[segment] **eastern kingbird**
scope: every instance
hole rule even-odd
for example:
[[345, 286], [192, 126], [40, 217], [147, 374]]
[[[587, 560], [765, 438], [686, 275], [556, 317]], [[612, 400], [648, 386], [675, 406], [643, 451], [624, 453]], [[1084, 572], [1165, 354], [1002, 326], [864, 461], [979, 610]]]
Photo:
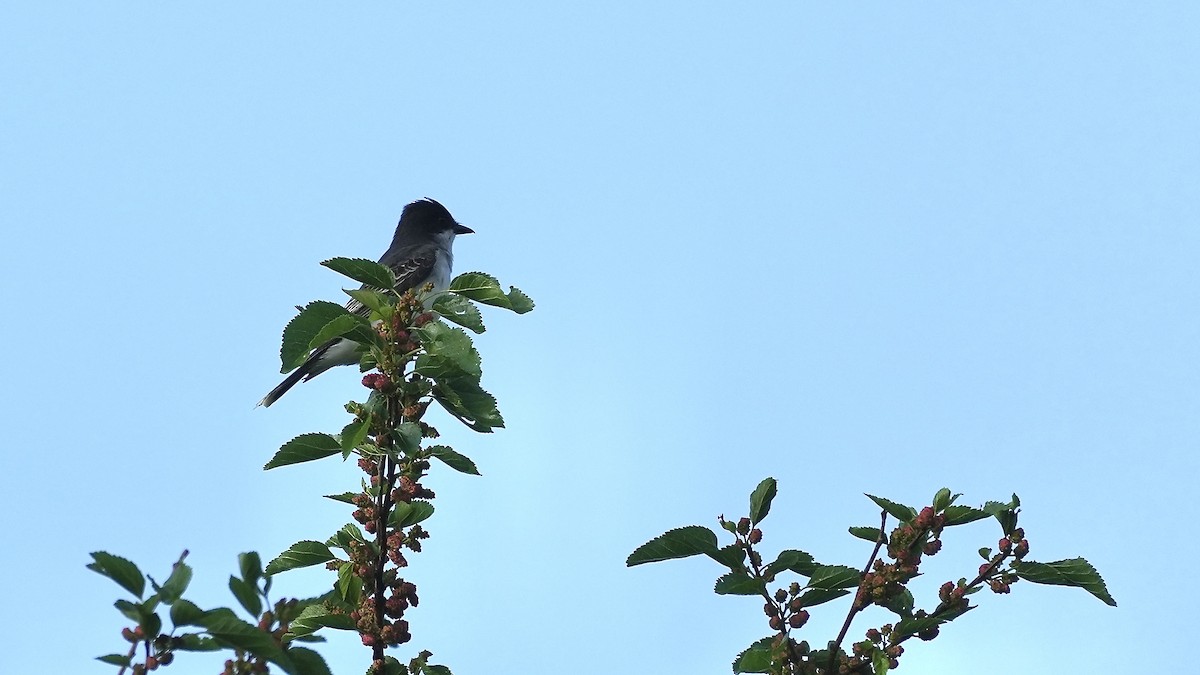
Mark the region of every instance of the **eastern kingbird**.
[[[450, 283], [452, 263], [452, 245], [456, 235], [473, 233], [472, 229], [458, 223], [443, 205], [433, 199], [428, 198], [409, 203], [403, 210], [390, 246], [378, 262], [391, 268], [397, 279], [396, 291], [403, 292], [431, 282], [435, 291], [446, 289]], [[266, 407], [271, 405], [302, 379], [306, 381], [335, 366], [355, 364], [359, 362], [358, 343], [344, 338], [334, 338], [313, 351], [306, 361], [260, 401], [259, 405]], [[354, 299], [346, 307], [365, 316], [369, 311]]]

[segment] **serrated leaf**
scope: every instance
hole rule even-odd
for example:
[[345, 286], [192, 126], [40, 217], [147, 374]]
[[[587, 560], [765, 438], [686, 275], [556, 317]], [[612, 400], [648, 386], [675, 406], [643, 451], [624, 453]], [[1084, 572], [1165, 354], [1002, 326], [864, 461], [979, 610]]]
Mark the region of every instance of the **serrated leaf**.
[[733, 673], [769, 673], [772, 668], [771, 649], [775, 636], [769, 636], [753, 642], [746, 650], [739, 653], [732, 665]]
[[341, 452], [341, 445], [338, 439], [323, 433], [308, 433], [296, 437], [283, 445], [280, 449], [263, 468], [267, 470], [288, 465], [321, 459]]
[[[808, 553], [798, 550], [788, 550], [780, 552], [775, 560], [765, 566], [763, 570], [764, 575], [771, 579], [784, 570], [790, 570], [808, 576], [819, 566]], [[805, 573], [798, 570], [804, 569]]]
[[746, 558], [746, 552], [742, 547], [735, 543], [719, 548], [715, 554], [708, 554], [713, 560], [735, 571], [740, 571], [744, 568], [743, 564]]
[[1018, 561], [1011, 564], [1019, 577], [1034, 583], [1050, 585], [1062, 585], [1082, 588], [1110, 606], [1117, 606], [1116, 602], [1108, 592], [1105, 583], [1096, 569], [1086, 559], [1077, 558], [1046, 563], [1030, 561]]
[[310, 344], [319, 331], [336, 317], [349, 314], [346, 308], [336, 303], [325, 301], [314, 301], [305, 306], [296, 317], [291, 320], [284, 329], [281, 350], [281, 372], [287, 373], [301, 365], [311, 350]]
[[714, 592], [720, 595], [761, 595], [765, 589], [765, 583], [743, 572], [730, 572], [718, 578], [714, 587]]
[[531, 298], [519, 289], [510, 285], [510, 290], [507, 296], [509, 303], [509, 309], [518, 314], [528, 313], [534, 309], [535, 305]]
[[481, 359], [469, 335], [460, 328], [449, 326], [442, 322], [435, 321], [413, 330], [420, 338], [425, 353], [418, 357], [415, 368], [416, 372], [435, 379], [450, 377], [467, 376], [478, 380], [481, 374]]
[[853, 526], [849, 528], [849, 533], [856, 537], [872, 543], [877, 543], [882, 536], [884, 545], [887, 539], [878, 527], [864, 527]]
[[294, 637], [301, 637], [310, 635], [322, 628], [332, 628], [336, 630], [356, 630], [355, 622], [346, 614], [333, 614], [326, 607], [319, 603], [314, 603], [305, 607], [297, 617], [289, 625], [289, 634]]
[[444, 293], [435, 300], [431, 308], [446, 320], [468, 329], [477, 334], [483, 333], [486, 329], [480, 311], [472, 302], [461, 296], [449, 293]]
[[451, 671], [448, 667], [443, 665], [432, 664], [424, 666], [422, 675], [452, 675]]
[[717, 553], [717, 539], [715, 533], [703, 526], [687, 526], [668, 531], [637, 548], [626, 560], [627, 566], [631, 566], [660, 561], [688, 557], [701, 554], [712, 556]]
[[173, 625], [177, 627], [188, 625], [196, 625], [196, 621], [203, 617], [204, 611], [193, 603], [185, 599], [180, 599], [171, 604], [169, 616]]
[[776, 495], [777, 491], [777, 484], [774, 478], [768, 477], [760, 482], [753, 491], [750, 497], [750, 512], [749, 516], [752, 524], [758, 524], [768, 515], [772, 501]]
[[132, 657], [127, 654], [109, 654], [101, 657], [96, 657], [97, 660], [110, 665], [125, 667], [130, 667]]
[[809, 586], [814, 588], [829, 589], [839, 589], [857, 587], [862, 579], [859, 570], [850, 567], [839, 565], [821, 565], [812, 574], [809, 581]]
[[419, 425], [411, 422], [403, 422], [395, 428], [392, 437], [397, 448], [406, 455], [411, 455], [419, 451], [423, 435]]
[[345, 338], [367, 345], [380, 343], [380, 338], [367, 319], [357, 315], [348, 313], [336, 317], [320, 328], [310, 341], [309, 350], [315, 349], [336, 338]]
[[872, 668], [874, 675], [886, 675], [890, 668], [890, 664], [891, 660], [885, 651], [876, 646], [873, 646], [871, 656]]
[[292, 663], [294, 675], [332, 675], [330, 669], [322, 656], [317, 651], [302, 647], [290, 647], [286, 652]]
[[213, 611], [207, 614], [198, 624], [204, 627], [213, 638], [226, 645], [244, 650], [254, 655], [262, 657], [281, 666], [285, 671], [292, 672], [292, 664], [282, 649], [275, 641], [273, 635], [237, 618], [230, 613]]
[[902, 617], [906, 617], [911, 616], [915, 601], [914, 597], [909, 589], [905, 588], [899, 593], [877, 604]]
[[809, 588], [799, 596], [800, 601], [804, 607], [811, 607], [819, 605], [847, 595], [852, 591], [845, 589], [833, 589]]
[[126, 559], [99, 550], [90, 554], [94, 562], [87, 565], [87, 568], [111, 579], [140, 600], [145, 590], [145, 577], [134, 563]]
[[256, 618], [262, 613], [262, 603], [257, 591], [256, 587], [237, 577], [231, 575], [228, 584], [230, 590], [241, 606], [251, 615]]
[[931, 616], [924, 617], [910, 617], [904, 618], [895, 624], [892, 640], [894, 641], [898, 638], [916, 634], [945, 623], [944, 619]]
[[910, 522], [916, 518], [917, 513], [914, 508], [880, 497], [867, 494], [867, 496], [890, 515], [903, 522]]
[[321, 265], [361, 283], [378, 289], [391, 290], [396, 286], [396, 277], [392, 270], [385, 265], [367, 259], [338, 257], [323, 261]]
[[295, 543], [286, 551], [282, 553], [268, 564], [265, 571], [269, 576], [285, 571], [323, 563], [333, 560], [334, 556], [327, 546], [321, 542], [306, 540]]
[[389, 527], [396, 528], [404, 528], [421, 522], [430, 517], [434, 512], [434, 507], [430, 502], [421, 500], [397, 503], [389, 517]]
[[178, 636], [178, 644], [174, 648], [183, 651], [199, 652], [218, 651], [224, 647], [215, 639], [195, 633], [186, 633]]
[[[361, 288], [359, 289], [343, 289], [350, 297], [360, 305], [380, 316], [386, 318], [391, 316], [393, 312], [393, 308], [391, 304], [390, 299], [387, 295], [371, 288]], [[353, 312], [355, 308], [352, 302], [348, 310]]]
[[239, 572], [244, 580], [251, 584], [256, 584], [257, 580], [262, 577], [263, 572], [262, 568], [261, 559], [258, 553], [254, 551], [242, 553], [238, 555]]
[[355, 420], [346, 425], [343, 429], [340, 435], [340, 449], [344, 451], [351, 451], [366, 439], [370, 426], [370, 420]]
[[335, 588], [341, 600], [346, 606], [357, 607], [361, 599], [363, 588], [363, 580], [355, 572], [356, 563], [347, 562], [338, 567], [338, 576]]
[[935, 494], [932, 505], [935, 512], [937, 513], [941, 513], [952, 503], [952, 492], [947, 488], [942, 488]]
[[442, 445], [431, 446], [428, 450], [432, 456], [438, 459], [454, 470], [464, 473], [474, 475], [481, 475], [473, 461], [469, 458], [455, 451], [448, 446]]
[[192, 579], [193, 573], [192, 568], [181, 561], [175, 564], [171, 573], [159, 591], [159, 595], [165, 603], [170, 604], [178, 600], [186, 589]]
[[966, 506], [957, 505], [951, 505], [946, 508], [944, 512], [945, 521], [943, 525], [947, 527], [965, 524], [987, 518], [990, 514], [985, 511]]
[[433, 390], [432, 395], [449, 413], [473, 430], [483, 433], [489, 433], [495, 428], [501, 428], [505, 425], [494, 397], [482, 389], [477, 381], [467, 377], [440, 379]]

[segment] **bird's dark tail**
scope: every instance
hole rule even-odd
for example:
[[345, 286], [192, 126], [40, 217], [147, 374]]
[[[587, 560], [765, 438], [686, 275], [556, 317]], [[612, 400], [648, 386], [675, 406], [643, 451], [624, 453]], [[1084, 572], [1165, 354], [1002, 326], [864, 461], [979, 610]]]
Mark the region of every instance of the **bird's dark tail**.
[[306, 362], [305, 364], [291, 373], [277, 386], [268, 393], [258, 404], [259, 406], [268, 407], [274, 403], [296, 384], [306, 377], [308, 371]]

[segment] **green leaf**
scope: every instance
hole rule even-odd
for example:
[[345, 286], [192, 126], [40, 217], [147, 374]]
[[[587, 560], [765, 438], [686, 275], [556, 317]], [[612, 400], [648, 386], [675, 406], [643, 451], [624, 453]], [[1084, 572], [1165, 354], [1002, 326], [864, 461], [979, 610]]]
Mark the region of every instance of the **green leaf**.
[[714, 592], [720, 595], [761, 595], [765, 589], [765, 583], [744, 572], [730, 572], [718, 578], [715, 584]]
[[338, 257], [323, 261], [321, 265], [361, 283], [378, 289], [391, 290], [395, 288], [396, 284], [395, 274], [385, 265], [367, 259]]
[[340, 435], [340, 449], [344, 451], [351, 451], [366, 439], [370, 426], [370, 420], [355, 420], [346, 425], [343, 429]]
[[916, 518], [917, 514], [916, 510], [911, 507], [891, 501], [887, 499], [867, 494], [868, 497], [889, 514], [896, 518], [902, 522], [910, 522]]
[[509, 308], [514, 312], [518, 314], [523, 314], [532, 311], [535, 307], [534, 303], [530, 297], [516, 287], [510, 286], [510, 290], [507, 296], [509, 303]]
[[261, 578], [263, 573], [261, 559], [257, 552], [249, 551], [238, 555], [239, 572], [244, 580], [251, 584], [255, 584]]
[[455, 451], [448, 446], [442, 445], [431, 446], [428, 450], [432, 456], [438, 459], [454, 470], [464, 473], [474, 475], [481, 475], [476, 466], [471, 459]]
[[311, 350], [310, 344], [319, 331], [331, 321], [339, 316], [347, 315], [348, 311], [341, 305], [325, 301], [314, 301], [305, 306], [298, 315], [289, 322], [284, 330], [281, 349], [282, 372], [287, 373], [302, 364]]
[[943, 525], [947, 527], [965, 524], [987, 518], [990, 514], [985, 511], [966, 506], [952, 505], [946, 508], [944, 512], [945, 521]]
[[397, 503], [389, 517], [389, 527], [398, 528], [404, 528], [424, 521], [434, 513], [434, 507], [430, 502], [421, 500]]
[[124, 667], [129, 667], [131, 664], [131, 656], [127, 654], [109, 654], [95, 659], [110, 665]]
[[755, 642], [737, 656], [732, 665], [733, 673], [771, 673], [772, 665], [771, 650], [775, 636], [768, 636]]
[[1046, 563], [1030, 561], [1015, 561], [1011, 564], [1019, 577], [1034, 583], [1052, 585], [1062, 585], [1082, 588], [1110, 606], [1117, 606], [1116, 602], [1109, 593], [1102, 578], [1096, 569], [1083, 557]]
[[328, 627], [337, 630], [356, 630], [355, 622], [346, 614], [335, 614], [318, 602], [305, 607], [297, 617], [289, 625], [288, 636], [299, 637], [310, 635], [322, 628]]
[[421, 429], [418, 424], [410, 422], [403, 422], [395, 428], [393, 438], [400, 451], [407, 455], [411, 455], [419, 451], [421, 442], [423, 438]]
[[198, 652], [219, 651], [224, 647], [215, 639], [195, 633], [185, 633], [177, 636], [179, 639], [178, 646], [174, 648], [183, 651]]
[[753, 491], [750, 497], [750, 512], [749, 516], [752, 523], [757, 524], [763, 520], [768, 515], [772, 501], [776, 495], [777, 491], [777, 485], [774, 478], [768, 477], [760, 482]]
[[254, 617], [257, 618], [262, 614], [262, 604], [256, 587], [240, 578], [231, 575], [228, 584], [230, 590], [243, 608]]
[[402, 664], [391, 656], [385, 656], [383, 672], [381, 673], [376, 670], [369, 670], [367, 675], [415, 675], [410, 673], [406, 665]]
[[272, 635], [252, 625], [233, 616], [231, 612], [220, 612], [215, 610], [206, 614], [200, 623], [214, 638], [223, 644], [244, 650], [254, 655], [262, 657], [281, 666], [285, 671], [292, 672], [292, 666], [284, 651], [276, 643]]
[[[811, 577], [821, 565], [813, 560], [812, 556], [802, 551], [793, 551], [800, 554], [800, 558], [795, 562], [788, 565], [788, 569], [801, 575], [807, 577]], [[786, 554], [790, 553], [790, 550], [786, 550], [780, 553], [781, 558]]]
[[907, 617], [912, 615], [915, 600], [910, 590], [905, 588], [898, 594], [878, 604], [886, 609], [893, 612], [902, 617]]
[[510, 287], [510, 292], [506, 294], [501, 290], [499, 283], [494, 277], [480, 272], [470, 272], [458, 276], [450, 283], [449, 290], [477, 302], [509, 309], [519, 314], [523, 314], [533, 309], [534, 303], [528, 296], [515, 287]]
[[295, 543], [286, 551], [282, 553], [268, 564], [265, 571], [269, 576], [285, 571], [323, 563], [333, 560], [334, 556], [327, 546], [321, 542], [305, 540]]
[[310, 340], [309, 350], [315, 349], [336, 338], [344, 337], [362, 344], [377, 344], [381, 341], [378, 335], [367, 319], [357, 315], [347, 313], [334, 318], [322, 327]]
[[913, 616], [901, 619], [895, 626], [891, 640], [894, 641], [899, 638], [917, 634], [930, 628], [936, 627], [946, 622], [944, 619], [932, 616], [918, 617]]
[[434, 664], [424, 665], [422, 669], [422, 675], [452, 675], [451, 671], [447, 666]]
[[447, 293], [438, 296], [432, 306], [432, 310], [436, 312], [446, 320], [468, 329], [477, 334], [483, 333], [486, 329], [483, 322], [481, 313], [475, 305], [464, 297]]
[[850, 567], [838, 565], [820, 565], [813, 573], [809, 581], [809, 587], [825, 589], [839, 589], [857, 587], [862, 579], [859, 570]]
[[886, 535], [881, 532], [880, 528], [876, 527], [859, 527], [853, 526], [849, 528], [849, 533], [856, 537], [875, 544], [882, 536], [885, 545], [887, 540]]
[[186, 589], [192, 579], [193, 573], [192, 568], [181, 561], [174, 564], [171, 574], [158, 592], [164, 603], [171, 604], [178, 600]]
[[264, 470], [320, 459], [339, 453], [342, 449], [339, 440], [327, 434], [321, 433], [308, 433], [296, 437], [283, 445], [271, 460], [264, 466]]
[[338, 567], [338, 576], [335, 588], [340, 598], [347, 606], [356, 607], [360, 604], [363, 590], [363, 580], [355, 574], [356, 563], [346, 562]]
[[353, 505], [353, 498], [359, 494], [358, 492], [346, 492], [336, 495], [324, 495], [324, 497], [339, 502]]
[[992, 554], [992, 549], [989, 547], [982, 547], [977, 551], [981, 558], [987, 561], [990, 561]]
[[735, 543], [722, 547], [714, 554], [708, 554], [710, 558], [734, 571], [741, 572], [744, 568], [744, 562], [746, 558], [746, 554], [745, 550]]
[[113, 580], [140, 600], [145, 589], [145, 578], [136, 565], [128, 560], [99, 550], [90, 554], [94, 562], [87, 565], [87, 568]]
[[819, 605], [847, 595], [852, 591], [845, 589], [835, 589], [809, 588], [799, 596], [800, 601], [804, 607], [811, 607]]
[[[378, 315], [384, 318], [390, 317], [393, 312], [393, 307], [388, 296], [378, 291], [368, 288], [362, 288], [358, 289], [343, 289], [348, 295], [364, 307]], [[347, 310], [353, 312], [353, 306]]]
[[436, 379], [463, 376], [468, 376], [478, 381], [481, 374], [481, 359], [469, 335], [460, 328], [451, 327], [440, 321], [436, 321], [412, 330], [419, 336], [425, 352], [417, 358], [415, 369], [418, 373]]
[[171, 604], [169, 616], [173, 625], [177, 627], [188, 625], [195, 625], [204, 616], [205, 612], [193, 603], [185, 599], [180, 599]]
[[302, 647], [290, 647], [287, 653], [294, 667], [293, 674], [298, 675], [333, 675], [323, 657], [318, 652]]
[[885, 651], [876, 646], [873, 646], [871, 655], [872, 667], [874, 675], [886, 675], [890, 668], [890, 658]]
[[935, 494], [932, 505], [935, 512], [938, 513], [942, 513], [952, 502], [952, 492], [947, 488], [942, 488]]
[[[767, 564], [763, 569], [764, 577], [773, 578], [785, 569], [795, 571], [808, 577], [818, 566], [810, 554], [797, 550], [785, 550], [780, 552], [775, 560]], [[801, 573], [798, 568], [805, 569]]]
[[712, 556], [717, 554], [717, 539], [715, 533], [703, 526], [688, 526], [668, 531], [637, 548], [626, 560], [627, 567], [641, 564], [688, 557], [700, 554]]
[[498, 410], [495, 398], [480, 387], [479, 382], [468, 377], [440, 379], [432, 392], [435, 399], [452, 415], [473, 430], [484, 433], [489, 433], [495, 428], [503, 428], [504, 422]]
[[348, 523], [338, 530], [339, 531], [326, 542], [326, 546], [340, 548], [350, 554], [352, 546], [351, 542], [365, 543], [366, 539], [364, 534], [360, 528], [355, 523]]

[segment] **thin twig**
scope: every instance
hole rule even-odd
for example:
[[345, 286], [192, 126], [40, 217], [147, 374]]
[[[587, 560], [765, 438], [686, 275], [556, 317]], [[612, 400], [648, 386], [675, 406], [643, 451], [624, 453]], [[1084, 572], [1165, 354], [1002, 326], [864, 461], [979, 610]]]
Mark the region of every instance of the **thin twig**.
[[[831, 671], [836, 671], [836, 658], [841, 645], [847, 634], [855, 615], [866, 607], [859, 607], [857, 603], [859, 593], [855, 592], [855, 599], [834, 643], [830, 649], [830, 656], [829, 667]], [[871, 569], [886, 539], [887, 510], [882, 510], [881, 515], [881, 523], [879, 529], [879, 535], [871, 555], [861, 574], [864, 579], [860, 579], [858, 591], [862, 591], [865, 576]]]

